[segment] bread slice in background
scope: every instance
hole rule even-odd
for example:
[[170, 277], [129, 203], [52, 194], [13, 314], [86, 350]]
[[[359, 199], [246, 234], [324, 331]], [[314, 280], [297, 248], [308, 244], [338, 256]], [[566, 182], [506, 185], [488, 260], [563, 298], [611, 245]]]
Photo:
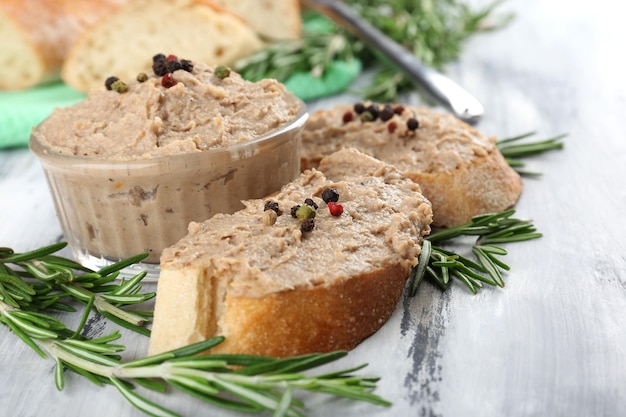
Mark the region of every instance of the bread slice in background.
[[0, 90], [17, 90], [29, 88], [49, 81], [58, 80], [61, 67], [70, 48], [81, 33], [127, 0], [0, 0], [0, 65], [4, 70], [0, 83]]
[[[431, 204], [421, 195], [419, 185], [401, 175], [397, 169], [354, 150], [344, 150], [326, 158], [321, 165], [328, 175], [316, 170], [307, 171], [275, 195], [263, 200], [248, 200], [245, 209], [231, 215], [217, 215], [202, 223], [190, 223], [188, 236], [163, 252], [150, 346], [151, 355], [220, 335], [227, 339], [210, 352], [244, 353], [284, 357], [299, 354], [352, 348], [381, 327], [396, 308], [412, 266], [416, 265], [423, 236], [429, 233], [432, 216]], [[299, 220], [290, 216], [290, 207], [302, 204], [307, 197], [318, 203], [313, 231], [301, 232]], [[337, 189], [344, 213], [333, 217], [319, 195], [328, 187]], [[272, 226], [262, 222], [265, 203], [269, 200], [276, 201], [283, 212]]]
[[104, 82], [108, 76], [116, 76], [123, 80], [134, 79], [139, 71], [148, 71], [151, 67], [151, 57], [157, 53], [174, 54], [181, 58], [213, 65], [229, 64], [260, 49], [263, 44], [253, 29], [240, 18], [208, 0], [129, 0], [125, 5], [106, 16], [82, 34], [69, 52], [62, 69], [62, 78], [65, 83], [80, 91], [88, 91], [94, 88], [104, 88]]
[[[451, 115], [426, 108], [394, 105], [396, 112], [389, 120], [384, 121], [379, 117], [372, 121], [363, 121], [350, 104], [340, 104], [328, 109], [321, 109], [311, 115], [302, 134], [302, 169], [316, 167], [322, 158], [345, 147], [354, 147], [369, 155], [393, 165], [420, 185], [425, 196], [431, 201], [433, 209], [433, 226], [448, 227], [468, 222], [475, 215], [501, 211], [514, 205], [522, 192], [522, 181], [519, 175], [508, 165], [496, 146], [496, 137], [489, 137]], [[419, 127], [412, 132], [406, 124], [412, 118], [417, 120]], [[374, 104], [380, 111], [384, 106]]]
[[300, 37], [302, 29], [301, 10], [299, 0], [214, 0], [216, 3], [238, 15], [248, 23], [263, 38], [269, 40], [296, 39]]

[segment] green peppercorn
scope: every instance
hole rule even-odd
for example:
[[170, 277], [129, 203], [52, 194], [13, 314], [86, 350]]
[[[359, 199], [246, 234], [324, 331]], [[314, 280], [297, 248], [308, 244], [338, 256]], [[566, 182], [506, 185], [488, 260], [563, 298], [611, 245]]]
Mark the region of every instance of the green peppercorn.
[[304, 233], [311, 232], [314, 228], [315, 224], [314, 220], [310, 218], [311, 219], [306, 219], [302, 222], [300, 226], [300, 230]]
[[231, 71], [230, 68], [224, 65], [219, 65], [221, 66], [216, 67], [214, 73], [215, 76], [221, 79], [223, 79], [229, 77]]
[[148, 75], [144, 72], [139, 72], [141, 73], [137, 74], [136, 80], [141, 83], [142, 83], [148, 80]]
[[121, 94], [121, 93], [125, 93], [128, 89], [128, 88], [127, 84], [120, 80], [117, 80], [111, 84], [111, 89]]
[[302, 204], [296, 211], [296, 217], [301, 220], [307, 219], [311, 219], [315, 217], [316, 213], [315, 209], [311, 206], [307, 204]]

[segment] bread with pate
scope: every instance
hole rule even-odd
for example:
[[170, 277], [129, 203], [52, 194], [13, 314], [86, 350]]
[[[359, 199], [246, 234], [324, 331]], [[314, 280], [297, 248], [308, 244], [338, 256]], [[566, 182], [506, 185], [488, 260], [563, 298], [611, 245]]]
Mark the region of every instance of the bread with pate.
[[496, 138], [487, 136], [451, 115], [422, 107], [391, 105], [386, 106], [367, 103], [362, 106], [343, 104], [313, 112], [302, 133], [302, 169], [316, 167], [322, 158], [343, 148], [352, 147], [395, 166], [408, 177], [419, 184], [425, 196], [431, 201], [434, 215], [433, 226], [450, 227], [469, 221], [475, 215], [501, 211], [514, 205], [522, 192], [522, 182], [520, 176], [509, 166], [496, 146]]
[[[283, 357], [307, 353], [351, 349], [382, 326], [396, 308], [411, 268], [417, 264], [421, 241], [430, 231], [432, 212], [430, 203], [423, 197], [417, 184], [403, 176], [397, 169], [354, 150], [343, 150], [325, 158], [318, 169], [307, 170], [297, 179], [266, 199], [244, 201], [246, 208], [231, 215], [219, 214], [202, 223], [190, 223], [188, 236], [163, 251], [149, 354], [155, 354], [220, 335], [226, 340], [210, 353], [242, 353]], [[329, 195], [339, 195], [331, 210], [322, 197], [333, 200]], [[304, 215], [292, 208], [305, 206]]]

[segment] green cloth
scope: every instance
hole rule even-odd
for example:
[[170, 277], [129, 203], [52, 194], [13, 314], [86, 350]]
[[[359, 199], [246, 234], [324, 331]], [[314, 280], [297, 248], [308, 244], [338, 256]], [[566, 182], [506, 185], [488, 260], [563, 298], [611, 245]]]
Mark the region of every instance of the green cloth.
[[21, 91], [0, 92], [0, 149], [27, 146], [32, 128], [41, 122], [51, 113], [54, 108], [71, 105], [83, 99], [85, 95], [72, 89], [61, 83], [52, 83]]
[[357, 77], [361, 72], [361, 61], [354, 59], [348, 62], [340, 61], [334, 61], [322, 76], [317, 77], [308, 72], [299, 72], [292, 75], [284, 82], [285, 86], [297, 96], [305, 101], [336, 94], [346, 90], [346, 89]]

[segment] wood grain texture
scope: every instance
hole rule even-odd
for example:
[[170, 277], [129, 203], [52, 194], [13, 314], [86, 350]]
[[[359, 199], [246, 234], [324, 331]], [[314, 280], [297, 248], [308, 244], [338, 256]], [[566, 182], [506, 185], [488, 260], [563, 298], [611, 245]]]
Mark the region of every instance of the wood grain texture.
[[[540, 179], [527, 180], [517, 208], [519, 217], [532, 218], [544, 236], [541, 240], [511, 245], [508, 260], [512, 268], [505, 289], [487, 289], [474, 296], [458, 284], [445, 293], [425, 284], [415, 298], [404, 298], [386, 325], [333, 367], [346, 367], [368, 361], [367, 373], [382, 376], [377, 393], [395, 402], [389, 409], [318, 396], [304, 396], [310, 416], [494, 416], [618, 416], [626, 410], [626, 224], [623, 207], [626, 203], [626, 86], [620, 56], [626, 28], [612, 1], [600, 0], [593, 3], [559, 0], [508, 0], [499, 9], [516, 12], [516, 20], [505, 30], [477, 37], [468, 44], [461, 60], [449, 68], [448, 73], [485, 103], [486, 115], [478, 127], [486, 133], [505, 137], [537, 129], [541, 138], [567, 132], [566, 149], [530, 160], [529, 168], [544, 173]], [[141, 416], [111, 387], [99, 388], [74, 375], [68, 376], [65, 392], [55, 391], [51, 362], [42, 360], [4, 327], [0, 329], [0, 415], [63, 417], [94, 415], [128, 417]], [[61, 240], [62, 236], [41, 170], [28, 150], [0, 151], [0, 244], [22, 251]], [[185, 415], [237, 416], [180, 395], [149, 395]], [[148, 342], [145, 338], [124, 332], [128, 359], [146, 354]], [[97, 336], [113, 328], [94, 317], [89, 324], [89, 333]], [[354, 98], [343, 95], [310, 103], [313, 109]], [[409, 96], [406, 101], [417, 102], [417, 96]]]

